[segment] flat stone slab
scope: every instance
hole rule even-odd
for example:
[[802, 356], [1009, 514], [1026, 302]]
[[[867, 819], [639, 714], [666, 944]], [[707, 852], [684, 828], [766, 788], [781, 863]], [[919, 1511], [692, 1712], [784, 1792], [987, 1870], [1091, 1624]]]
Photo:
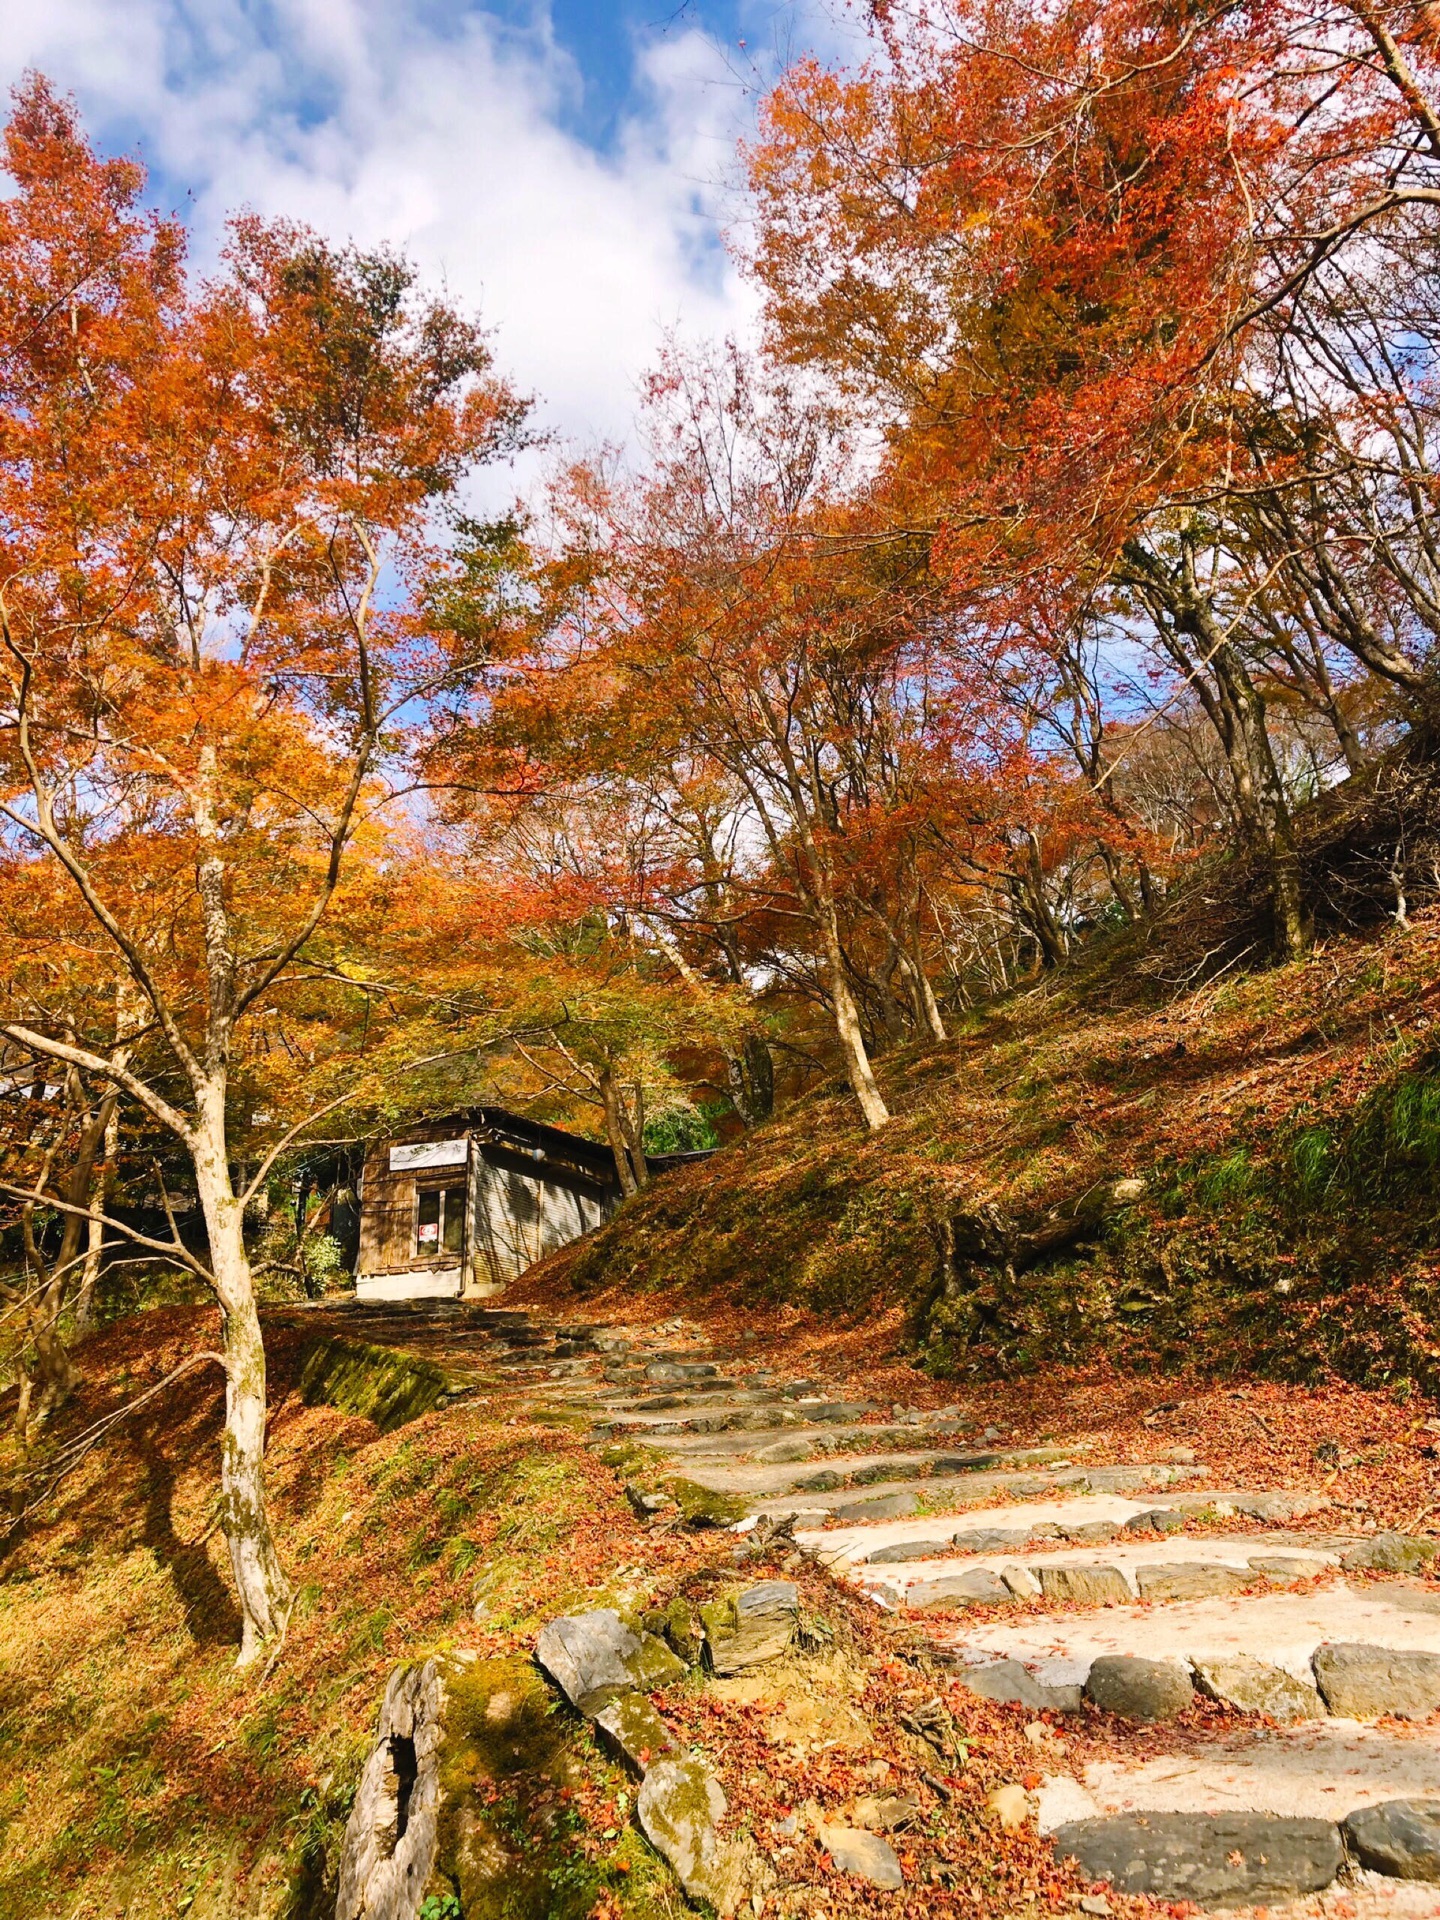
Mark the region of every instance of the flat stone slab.
[[917, 1490], [907, 1489], [859, 1500], [854, 1499], [852, 1494], [849, 1503], [836, 1509], [837, 1517], [852, 1523], [870, 1520], [883, 1521], [914, 1513], [919, 1505], [919, 1494]]
[[[804, 1464], [834, 1458], [845, 1472], [891, 1463], [911, 1463], [917, 1474], [927, 1471], [940, 1448], [919, 1443], [930, 1438], [910, 1428], [813, 1424], [796, 1416], [774, 1430], [735, 1430], [706, 1435], [686, 1434], [651, 1441], [642, 1433], [631, 1436], [638, 1444], [657, 1447], [694, 1462], [698, 1470], [735, 1477], [733, 1489], [783, 1494], [803, 1475]], [[793, 1442], [811, 1449], [800, 1461], [777, 1457], [777, 1448]]]
[[[1098, 1520], [1120, 1523], [1149, 1502], [1122, 1495], [1100, 1493], [1036, 1499], [957, 1516], [953, 1526], [931, 1519], [891, 1522], [881, 1528], [851, 1529], [796, 1528], [797, 1541], [830, 1565], [864, 1557], [874, 1550], [919, 1538], [934, 1538], [938, 1532], [950, 1534], [955, 1550], [992, 1553], [1024, 1548], [1038, 1526], [1049, 1524], [1060, 1530]], [[1003, 1539], [989, 1540], [1002, 1533]]]
[[652, 1443], [642, 1434], [626, 1436], [694, 1462], [697, 1472], [716, 1476], [715, 1484], [725, 1490], [773, 1497], [806, 1490], [816, 1470], [822, 1466], [837, 1473], [840, 1485], [862, 1485], [879, 1480], [967, 1475], [1005, 1467], [1075, 1466], [1074, 1451], [1052, 1448], [963, 1451], [952, 1445], [916, 1446], [921, 1436], [913, 1427], [827, 1426], [792, 1422], [780, 1429], [667, 1435]]
[[594, 1716], [594, 1726], [605, 1749], [638, 1777], [643, 1777], [651, 1764], [664, 1758], [676, 1746], [657, 1711], [643, 1694], [631, 1692], [617, 1697]]
[[[813, 1441], [802, 1435], [794, 1435], [776, 1441], [756, 1451], [754, 1457], [758, 1463], [779, 1466], [807, 1461], [815, 1458], [816, 1450]], [[775, 1476], [783, 1483], [788, 1476]]]
[[974, 1627], [955, 1626], [943, 1634], [947, 1643], [970, 1654], [1023, 1659], [1044, 1679], [1062, 1684], [1082, 1682], [1094, 1660], [1106, 1654], [1138, 1654], [1187, 1662], [1192, 1658], [1244, 1655], [1284, 1668], [1298, 1679], [1313, 1683], [1312, 1657], [1325, 1642], [1348, 1641], [1401, 1651], [1426, 1651], [1440, 1655], [1440, 1598], [1408, 1585], [1369, 1585], [1357, 1589], [1341, 1581], [1309, 1593], [1265, 1592], [1151, 1608], [1115, 1607], [1081, 1613], [996, 1619]]
[[1171, 1744], [1161, 1729], [1149, 1737], [1143, 1752], [1111, 1756], [1084, 1766], [1080, 1779], [1056, 1773], [1036, 1793], [1037, 1825], [1042, 1833], [1071, 1820], [1136, 1811], [1186, 1812], [1261, 1811], [1337, 1820], [1355, 1808], [1397, 1799], [1432, 1800], [1440, 1777], [1440, 1727], [1418, 1727], [1402, 1732], [1332, 1718], [1265, 1728], [1238, 1723], [1197, 1743], [1193, 1734]]
[[728, 1432], [751, 1434], [776, 1432], [786, 1429], [853, 1425], [865, 1414], [877, 1411], [873, 1404], [861, 1402], [775, 1403], [767, 1395], [764, 1404], [742, 1401], [712, 1403], [693, 1411], [677, 1411], [672, 1417], [662, 1413], [612, 1412], [596, 1424], [598, 1430], [643, 1441], [649, 1434], [665, 1440], [672, 1435], [716, 1435]]
[[965, 1688], [981, 1697], [997, 1702], [1020, 1704], [1037, 1711], [1049, 1710], [1079, 1713], [1082, 1705], [1082, 1690], [1078, 1685], [1060, 1686], [1047, 1684], [1038, 1680], [1022, 1662], [1007, 1659], [960, 1667], [956, 1676]]
[[911, 1795], [872, 1796], [858, 1798], [850, 1812], [855, 1826], [873, 1832], [889, 1832], [909, 1825], [917, 1819], [921, 1812], [920, 1802]]
[[927, 1539], [916, 1541], [904, 1542], [878, 1549], [866, 1556], [864, 1564], [868, 1566], [893, 1564], [916, 1560], [939, 1559], [947, 1555], [950, 1542], [945, 1539], [939, 1540]]
[[691, 1899], [714, 1899], [724, 1876], [724, 1851], [715, 1828], [727, 1809], [723, 1790], [699, 1759], [665, 1760], [649, 1768], [637, 1798], [637, 1816], [645, 1835], [670, 1864]]
[[1440, 1708], [1440, 1652], [1390, 1648], [1366, 1644], [1342, 1643], [1324, 1645], [1316, 1651], [1312, 1663], [1317, 1685], [1332, 1715], [1367, 1720], [1387, 1715], [1422, 1721]]
[[1434, 1541], [1397, 1532], [1387, 1532], [1373, 1536], [1348, 1552], [1342, 1562], [1346, 1569], [1361, 1569], [1404, 1575], [1423, 1574], [1435, 1559], [1438, 1548]]
[[1223, 1515], [1227, 1510], [1271, 1524], [1281, 1524], [1312, 1516], [1331, 1506], [1329, 1496], [1320, 1492], [1298, 1490], [1252, 1491], [1218, 1489], [1199, 1494], [1189, 1492], [1166, 1503], [1185, 1512], [1211, 1508]]
[[1133, 1597], [1131, 1589], [1121, 1572], [1114, 1567], [1080, 1564], [1056, 1566], [1046, 1564], [1036, 1568], [1042, 1594], [1047, 1601], [1096, 1606], [1111, 1603], [1128, 1604]]
[[[1166, 1602], [1231, 1594], [1250, 1587], [1281, 1586], [1338, 1570], [1338, 1549], [1291, 1556], [1296, 1564], [1283, 1572], [1278, 1569], [1287, 1556], [1262, 1550], [1275, 1544], [1277, 1536], [1122, 1536], [1105, 1547], [1102, 1558], [1094, 1548], [1037, 1545], [1033, 1538], [1014, 1544], [996, 1537], [1020, 1532], [1017, 1528], [956, 1532], [951, 1548], [932, 1539], [878, 1547], [859, 1561], [853, 1556], [865, 1547], [865, 1538], [847, 1539], [847, 1557], [841, 1562], [857, 1585], [871, 1584], [872, 1570], [884, 1566], [886, 1583], [902, 1594], [906, 1583], [931, 1580], [967, 1567], [986, 1567], [1006, 1578], [1023, 1569], [1050, 1598], [1096, 1605], [1140, 1599]], [[977, 1537], [987, 1544], [982, 1554], [968, 1551]], [[1267, 1573], [1253, 1564], [1257, 1556], [1272, 1565]], [[806, 1533], [801, 1543], [808, 1547], [810, 1538], [827, 1538]], [[918, 1558], [923, 1546], [934, 1550]], [[822, 1547], [816, 1558], [827, 1559]]]
[[982, 1604], [1009, 1604], [1014, 1597], [998, 1574], [986, 1569], [973, 1569], [925, 1582], [914, 1583], [905, 1590], [905, 1604], [918, 1609], [941, 1607], [963, 1607]]
[[1151, 1507], [1133, 1516], [1126, 1524], [1126, 1531], [1142, 1536], [1149, 1534], [1171, 1535], [1183, 1532], [1186, 1520], [1184, 1512], [1176, 1508], [1157, 1508]]
[[1195, 1560], [1186, 1562], [1168, 1562], [1157, 1565], [1139, 1565], [1135, 1573], [1141, 1597], [1147, 1601], [1165, 1603], [1191, 1601], [1230, 1594], [1240, 1591], [1250, 1584], [1252, 1576], [1249, 1568], [1239, 1569], [1212, 1561]]
[[1424, 1801], [1391, 1801], [1351, 1812], [1342, 1823], [1342, 1834], [1352, 1854], [1364, 1868], [1396, 1878], [1415, 1881], [1440, 1882], [1440, 1800], [1432, 1799]]
[[[1000, 1495], [1015, 1499], [1080, 1492], [1146, 1491], [1149, 1473], [1191, 1471], [1178, 1468], [1155, 1469], [1058, 1467], [1053, 1469], [977, 1471], [963, 1475], [938, 1474], [899, 1480], [887, 1475], [885, 1481], [921, 1495], [938, 1510], [960, 1512]], [[820, 1517], [855, 1499], [860, 1489], [846, 1483], [849, 1470], [844, 1458], [831, 1462], [817, 1460], [792, 1471], [796, 1477], [792, 1492], [756, 1492], [743, 1486], [724, 1489], [739, 1492], [757, 1515], [776, 1517], [816, 1515], [815, 1520], [801, 1520], [805, 1525], [821, 1525]], [[706, 1483], [730, 1479], [737, 1470], [701, 1463], [694, 1467], [694, 1476]]]
[[712, 1636], [709, 1642], [712, 1665], [717, 1676], [728, 1677], [781, 1657], [787, 1652], [794, 1638], [794, 1620], [781, 1618], [764, 1618], [743, 1623], [732, 1633]]
[[792, 1619], [797, 1615], [799, 1606], [799, 1590], [796, 1582], [776, 1579], [760, 1582], [739, 1592], [736, 1596], [736, 1609], [741, 1621], [780, 1616]]
[[1110, 1880], [1119, 1891], [1173, 1901], [1189, 1900], [1203, 1907], [1228, 1907], [1272, 1901], [1321, 1890], [1333, 1881], [1344, 1859], [1338, 1827], [1328, 1821], [1261, 1814], [1197, 1815], [1152, 1813], [1119, 1816], [1064, 1825], [1052, 1836], [1058, 1857], [1075, 1856], [1088, 1878]]
[[1332, 1570], [1334, 1562], [1332, 1555], [1316, 1552], [1265, 1554], [1252, 1556], [1248, 1563], [1252, 1571], [1275, 1584], [1290, 1585], [1302, 1580], [1316, 1578]]
[[[1120, 1493], [1154, 1489], [1156, 1474], [1192, 1474], [1197, 1470], [1183, 1467], [1137, 1468], [1098, 1468], [1070, 1467], [1049, 1470], [978, 1472], [960, 1477], [938, 1475], [899, 1483], [897, 1489], [914, 1493], [936, 1511], [960, 1513], [999, 1494], [1016, 1499], [1073, 1492]], [[741, 1496], [752, 1502], [751, 1510], [761, 1516], [780, 1517], [816, 1515], [810, 1526], [819, 1525], [819, 1515], [828, 1514], [856, 1499], [854, 1487], [823, 1490], [817, 1487], [785, 1495]], [[1154, 1506], [1153, 1498], [1140, 1504]]]

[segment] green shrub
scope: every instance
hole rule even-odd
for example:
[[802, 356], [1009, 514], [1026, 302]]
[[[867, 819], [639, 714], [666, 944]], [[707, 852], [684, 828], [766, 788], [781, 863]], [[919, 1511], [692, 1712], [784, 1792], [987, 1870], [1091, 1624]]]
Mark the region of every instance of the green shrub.
[[677, 1106], [658, 1113], [646, 1121], [642, 1144], [649, 1155], [705, 1151], [719, 1146], [719, 1136], [713, 1123], [713, 1117], [726, 1110], [723, 1106]]

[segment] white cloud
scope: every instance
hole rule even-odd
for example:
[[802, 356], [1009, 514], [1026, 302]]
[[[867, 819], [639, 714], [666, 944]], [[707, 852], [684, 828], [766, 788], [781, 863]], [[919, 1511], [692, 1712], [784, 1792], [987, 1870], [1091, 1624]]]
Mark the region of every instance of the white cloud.
[[540, 15], [527, 30], [504, 29], [488, 14], [369, 0], [50, 0], [46, 7], [0, 9], [0, 70], [9, 80], [33, 65], [76, 94], [93, 135], [105, 145], [139, 146], [165, 198], [194, 194], [189, 216], [201, 260], [213, 250], [227, 211], [243, 205], [308, 221], [336, 239], [393, 243], [496, 330], [497, 357], [516, 382], [542, 396], [544, 422], [579, 439], [625, 437], [637, 382], [670, 327], [701, 335], [750, 329], [754, 297], [719, 247], [717, 222], [738, 136], [753, 108], [727, 59], [698, 33], [680, 33], [641, 51], [642, 99], [606, 157], [591, 150], [562, 124], [581, 81]]

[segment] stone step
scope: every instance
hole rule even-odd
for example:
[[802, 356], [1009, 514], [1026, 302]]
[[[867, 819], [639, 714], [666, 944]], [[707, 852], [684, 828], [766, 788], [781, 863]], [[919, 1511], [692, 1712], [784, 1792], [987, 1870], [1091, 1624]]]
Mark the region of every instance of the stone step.
[[1350, 1540], [1318, 1542], [1308, 1535], [1281, 1532], [1238, 1536], [1175, 1536], [1113, 1544], [1097, 1557], [1095, 1550], [1071, 1547], [952, 1554], [892, 1563], [882, 1557], [903, 1549], [878, 1549], [881, 1558], [850, 1565], [850, 1579], [887, 1605], [965, 1604], [964, 1589], [951, 1597], [946, 1590], [960, 1577], [986, 1573], [992, 1580], [969, 1582], [977, 1603], [997, 1579], [1006, 1592], [994, 1594], [998, 1604], [1010, 1599], [1168, 1602], [1227, 1594], [1243, 1586], [1284, 1587], [1337, 1573]]
[[712, 1434], [730, 1431], [761, 1431], [791, 1427], [853, 1423], [877, 1408], [866, 1402], [796, 1403], [792, 1406], [753, 1405], [731, 1401], [691, 1414], [619, 1413], [597, 1422], [596, 1432], [612, 1438], [625, 1437], [643, 1441], [650, 1437], [666, 1442], [671, 1436], [687, 1434]]
[[1168, 1740], [1163, 1732], [1150, 1736], [1144, 1753], [1119, 1753], [1066, 1770], [1057, 1764], [1068, 1745], [1063, 1732], [1041, 1743], [1038, 1764], [1048, 1769], [1035, 1797], [1036, 1823], [1046, 1833], [1067, 1822], [1134, 1811], [1181, 1812], [1254, 1811], [1338, 1820], [1354, 1809], [1392, 1799], [1434, 1799], [1440, 1782], [1440, 1726], [1418, 1726], [1404, 1733], [1346, 1720], [1327, 1719], [1264, 1729], [1239, 1723], [1233, 1730], [1204, 1739]]
[[[743, 1495], [747, 1513], [762, 1518], [794, 1518], [804, 1526], [817, 1527], [833, 1517], [853, 1527], [908, 1518], [924, 1506], [928, 1514], [947, 1514], [983, 1504], [999, 1495], [1013, 1500], [1092, 1488], [1098, 1493], [1147, 1492], [1144, 1506], [1155, 1507], [1175, 1483], [1175, 1476], [1194, 1475], [1198, 1468], [1143, 1467], [1069, 1468], [1047, 1470], [976, 1470], [960, 1475], [936, 1475], [893, 1483], [776, 1495]], [[703, 1486], [709, 1477], [677, 1460], [680, 1470]]]
[[[806, 1527], [797, 1531], [797, 1540], [829, 1565], [855, 1564], [884, 1549], [914, 1546], [949, 1536], [952, 1554], [999, 1551], [1006, 1541], [987, 1548], [986, 1535], [1025, 1533], [1027, 1540], [1108, 1522], [1121, 1527], [1139, 1514], [1164, 1508], [1221, 1525], [1236, 1513], [1265, 1522], [1302, 1520], [1325, 1509], [1329, 1504], [1324, 1494], [1260, 1494], [1232, 1490], [1196, 1491], [1171, 1485], [1150, 1491], [1141, 1487], [1131, 1494], [1083, 1488], [1059, 1499], [1033, 1498], [1018, 1504], [968, 1513], [959, 1523], [922, 1517], [896, 1519], [853, 1526]], [[1090, 1469], [1088, 1478], [1135, 1470]]]
[[1361, 1585], [1336, 1578], [1308, 1593], [1273, 1591], [1153, 1605], [1112, 1605], [1066, 1613], [1031, 1613], [1011, 1619], [997, 1617], [973, 1626], [933, 1627], [932, 1638], [963, 1670], [999, 1660], [1019, 1662], [1042, 1688], [1073, 1688], [1084, 1683], [1096, 1661], [1117, 1656], [1188, 1669], [1196, 1662], [1242, 1658], [1282, 1671], [1309, 1688], [1314, 1686], [1313, 1659], [1322, 1646], [1348, 1645], [1440, 1657], [1440, 1592], [1411, 1582], [1389, 1580]]
[[[702, 1450], [665, 1450], [686, 1461], [688, 1475], [717, 1494], [753, 1494], [766, 1497], [784, 1494], [819, 1494], [950, 1473], [980, 1473], [989, 1467], [1050, 1467], [1073, 1464], [1074, 1449], [1040, 1445], [1033, 1448], [986, 1448], [980, 1453], [961, 1446], [925, 1448], [924, 1452], [881, 1452], [881, 1448], [914, 1442], [914, 1429], [906, 1427], [843, 1427], [843, 1441], [823, 1427], [807, 1432], [802, 1429], [752, 1449], [759, 1456], [741, 1465], [710, 1464]], [[857, 1440], [867, 1445], [871, 1452], [850, 1452], [851, 1444]], [[767, 1461], [765, 1453], [784, 1453], [782, 1461]]]
[[[1388, 1798], [1307, 1816], [1268, 1810], [1150, 1809], [1066, 1821], [1048, 1833], [1058, 1858], [1074, 1857], [1084, 1880], [1109, 1885], [1122, 1894], [1146, 1896], [1146, 1912], [1159, 1900], [1165, 1911], [1202, 1916], [1242, 1911], [1263, 1920], [1433, 1920], [1440, 1906], [1434, 1882], [1440, 1850], [1440, 1801]], [[1114, 1912], [1107, 1898], [1080, 1897], [1080, 1907], [1095, 1914]]]
[[[813, 1407], [791, 1408], [774, 1408], [775, 1418], [753, 1420], [715, 1432], [648, 1433], [638, 1427], [624, 1437], [706, 1470], [740, 1469], [741, 1477], [734, 1490], [787, 1491], [787, 1481], [799, 1487], [820, 1468], [844, 1469], [844, 1462], [834, 1456], [858, 1455], [857, 1464], [873, 1465], [879, 1455], [911, 1454], [920, 1459], [940, 1453], [979, 1465], [1013, 1456], [1017, 1452], [1051, 1464], [1075, 1459], [1084, 1448], [976, 1448], [965, 1431], [917, 1433], [914, 1427], [856, 1423], [843, 1419], [833, 1424]], [[768, 1475], [764, 1469], [782, 1468]]]

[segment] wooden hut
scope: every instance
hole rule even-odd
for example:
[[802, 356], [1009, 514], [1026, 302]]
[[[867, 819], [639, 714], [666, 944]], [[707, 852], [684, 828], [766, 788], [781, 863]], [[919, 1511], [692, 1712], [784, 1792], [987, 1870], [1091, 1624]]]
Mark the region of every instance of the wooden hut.
[[355, 1284], [361, 1300], [493, 1295], [535, 1261], [603, 1222], [618, 1204], [620, 1189], [613, 1158], [606, 1146], [499, 1109], [478, 1108], [436, 1119], [369, 1145], [360, 1188], [360, 1242]]

